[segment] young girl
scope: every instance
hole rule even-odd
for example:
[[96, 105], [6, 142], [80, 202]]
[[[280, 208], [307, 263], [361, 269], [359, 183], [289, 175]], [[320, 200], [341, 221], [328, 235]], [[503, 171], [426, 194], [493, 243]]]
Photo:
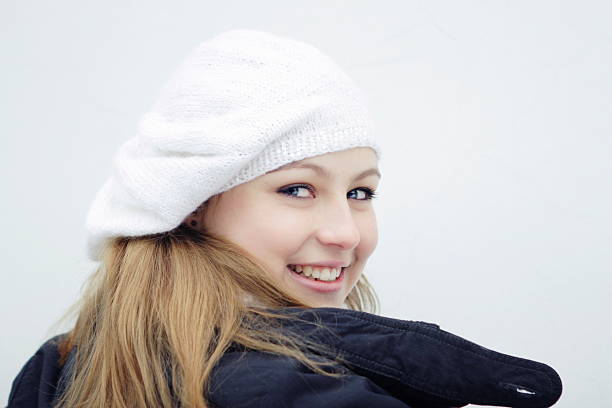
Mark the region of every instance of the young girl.
[[544, 364], [495, 352], [440, 329], [436, 324], [387, 318], [376, 315], [378, 299], [362, 271], [376, 246], [378, 234], [372, 199], [381, 177], [378, 165], [381, 154], [361, 91], [331, 59], [309, 44], [258, 31], [233, 29], [199, 45], [175, 72], [151, 110], [141, 120], [136, 138], [128, 140], [116, 154], [112, 175], [97, 194], [87, 217], [89, 257], [100, 263], [76, 309], [77, 319], [72, 330], [48, 340], [25, 365], [13, 382], [8, 407], [461, 407], [468, 403], [531, 408], [552, 406], [561, 395], [561, 381], [555, 370]]

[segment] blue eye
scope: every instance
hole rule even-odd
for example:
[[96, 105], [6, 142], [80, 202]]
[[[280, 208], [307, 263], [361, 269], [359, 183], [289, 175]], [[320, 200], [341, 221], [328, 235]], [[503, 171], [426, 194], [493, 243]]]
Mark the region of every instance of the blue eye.
[[[314, 189], [310, 185], [304, 184], [298, 184], [296, 185], [290, 186], [279, 190], [278, 192], [285, 195], [296, 198], [301, 199], [308, 198], [306, 197], [301, 197], [291, 193], [299, 190], [300, 189], [304, 189], [308, 190], [312, 194], [314, 194]], [[370, 200], [378, 196], [374, 190], [367, 187], [362, 187], [350, 191], [361, 191], [365, 192], [365, 198], [357, 199], [357, 201], [365, 201]]]
[[361, 191], [365, 192], [365, 198], [359, 201], [361, 201], [370, 200], [377, 197], [377, 196], [376, 192], [372, 189], [367, 187], [362, 187], [352, 190], [353, 191]]

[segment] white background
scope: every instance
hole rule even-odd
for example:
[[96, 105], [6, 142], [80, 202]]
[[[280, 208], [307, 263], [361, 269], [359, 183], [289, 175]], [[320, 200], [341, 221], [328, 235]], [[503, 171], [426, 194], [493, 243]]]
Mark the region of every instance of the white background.
[[216, 1], [47, 1], [5, 0], [0, 3], [0, 120], [2, 187], [2, 247], [0, 369], [0, 405], [6, 402], [11, 382], [23, 364], [47, 338], [67, 328], [51, 326], [75, 299], [85, 278], [96, 265], [86, 259], [84, 220], [91, 200], [109, 173], [112, 156], [121, 143], [134, 134], [139, 117], [146, 111], [178, 62], [197, 44], [231, 27], [258, 29], [312, 43], [338, 62], [367, 93], [383, 149], [381, 185], [376, 203], [381, 240], [366, 269], [381, 297], [384, 316], [436, 322], [444, 329], [498, 351], [543, 362], [558, 370], [565, 388], [557, 407], [612, 407], [611, 299], [612, 273], [612, 101], [612, 7], [606, 1]]

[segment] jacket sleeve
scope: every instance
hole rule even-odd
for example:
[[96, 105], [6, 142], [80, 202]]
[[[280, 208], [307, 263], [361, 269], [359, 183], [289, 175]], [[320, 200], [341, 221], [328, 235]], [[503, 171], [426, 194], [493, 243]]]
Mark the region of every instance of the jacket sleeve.
[[7, 407], [28, 406], [37, 407], [36, 397], [32, 393], [27, 390], [33, 378], [39, 376], [35, 369], [37, 356], [36, 354], [29, 359], [21, 369], [13, 381], [9, 396]]
[[29, 408], [34, 407], [41, 408], [51, 407], [56, 394], [56, 386], [60, 369], [58, 365], [59, 356], [56, 346], [56, 342], [59, 337], [58, 335], [44, 343], [29, 360], [24, 365], [13, 381], [8, 400], [8, 408]]
[[394, 408], [410, 408], [410, 406], [392, 396], [366, 377], [352, 373], [336, 378], [315, 373], [290, 358], [258, 352], [250, 351], [242, 355], [235, 353], [226, 354], [213, 372], [208, 397], [215, 407], [259, 407], [264, 406], [302, 408], [357, 408], [361, 407]]

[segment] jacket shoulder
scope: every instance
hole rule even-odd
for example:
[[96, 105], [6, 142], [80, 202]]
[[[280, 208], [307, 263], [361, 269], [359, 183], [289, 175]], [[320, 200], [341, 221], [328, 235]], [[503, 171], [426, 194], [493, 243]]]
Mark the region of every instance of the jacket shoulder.
[[40, 347], [29, 359], [21, 369], [13, 381], [8, 400], [8, 408], [29, 407], [51, 407], [56, 394], [57, 383], [60, 375], [61, 369], [59, 362], [58, 344], [66, 334], [64, 333], [46, 340]]
[[338, 408], [353, 407], [409, 408], [410, 406], [388, 394], [385, 390], [366, 377], [358, 375], [345, 368], [342, 377], [332, 377], [313, 372], [293, 358], [270, 353], [250, 350], [238, 352], [229, 352], [224, 355], [212, 374], [208, 397], [215, 406], [248, 407], [273, 406], [278, 407], [334, 407]]

